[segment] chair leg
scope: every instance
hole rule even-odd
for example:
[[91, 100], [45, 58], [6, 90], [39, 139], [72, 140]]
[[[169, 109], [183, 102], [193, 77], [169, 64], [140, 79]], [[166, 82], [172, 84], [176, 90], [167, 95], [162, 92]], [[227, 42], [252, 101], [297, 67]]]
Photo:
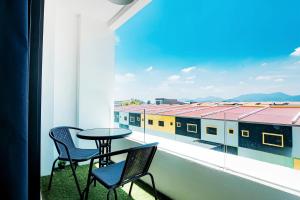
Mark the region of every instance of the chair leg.
[[78, 162], [75, 162], [74, 164], [75, 168], [75, 172], [78, 166]]
[[58, 158], [54, 160], [56, 161], [53, 162], [51, 173], [51, 174], [48, 186], [48, 190], [52, 189], [51, 188], [52, 181], [54, 168], [56, 163], [58, 160]]
[[82, 195], [78, 180], [76, 174], [75, 170], [73, 166], [72, 162], [70, 162], [70, 166], [75, 180], [76, 186], [80, 196], [80, 199], [82, 199]]
[[110, 198], [109, 199], [111, 190], [109, 190], [107, 194], [107, 200], [111, 199]]
[[88, 199], [89, 189], [91, 183], [97, 179], [93, 178], [91, 179], [93, 180], [90, 180], [91, 178], [89, 174], [88, 177], [86, 188], [84, 190], [84, 195], [85, 193], [84, 197], [86, 197], [83, 199], [87, 200]]
[[117, 194], [116, 189], [112, 190], [114, 191], [114, 194], [115, 200], [117, 200]]
[[155, 200], [159, 199], [158, 198], [157, 193], [155, 186], [154, 178], [152, 174], [150, 173], [147, 174], [151, 177], [152, 186], [153, 186]]
[[131, 195], [133, 184], [134, 182], [132, 180], [129, 191], [129, 196], [132, 197]]

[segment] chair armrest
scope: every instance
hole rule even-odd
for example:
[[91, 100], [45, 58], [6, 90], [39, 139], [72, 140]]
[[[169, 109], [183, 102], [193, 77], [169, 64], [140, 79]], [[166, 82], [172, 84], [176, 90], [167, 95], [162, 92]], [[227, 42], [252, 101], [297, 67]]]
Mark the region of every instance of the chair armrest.
[[[70, 155], [69, 150], [66, 144], [58, 140], [50, 134], [49, 133], [50, 137], [54, 140], [54, 142], [60, 143], [59, 144], [63, 145], [64, 149], [65, 148], [69, 161], [72, 162], [71, 156]], [[59, 153], [60, 155], [60, 152]]]

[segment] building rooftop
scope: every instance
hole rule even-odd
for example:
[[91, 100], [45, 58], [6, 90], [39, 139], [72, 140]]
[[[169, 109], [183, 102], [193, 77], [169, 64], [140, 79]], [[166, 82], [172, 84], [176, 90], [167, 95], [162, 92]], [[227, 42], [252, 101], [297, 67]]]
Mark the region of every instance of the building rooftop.
[[192, 117], [196, 118], [203, 117], [209, 114], [212, 114], [216, 112], [224, 111], [229, 109], [233, 109], [236, 107], [234, 106], [213, 106], [209, 107], [202, 109], [197, 110], [189, 112], [181, 113], [176, 115], [176, 116], [187, 117]]
[[143, 113], [146, 109], [146, 114], [176, 116], [183, 117], [200, 118], [222, 120], [229, 120], [246, 122], [269, 123], [273, 124], [296, 125], [300, 125], [300, 106], [297, 104], [289, 104], [285, 105], [281, 104], [273, 104], [269, 105], [265, 104], [260, 104], [252, 103], [246, 103], [242, 105], [225, 105], [203, 104], [199, 103], [179, 105], [180, 104], [167, 105], [169, 104], [163, 104], [159, 105], [149, 104], [126, 106], [121, 107], [117, 106], [114, 111], [141, 113]]
[[239, 120], [241, 117], [250, 115], [255, 113], [267, 107], [259, 106], [239, 106], [241, 107], [236, 107], [233, 109], [225, 110], [227, 111], [216, 112], [212, 114], [205, 116], [206, 119], [230, 120]]
[[[266, 109], [251, 115], [245, 117], [239, 120], [241, 121], [250, 122], [267, 123], [278, 124], [291, 125], [296, 124], [292, 122], [295, 118], [300, 112], [300, 108], [298, 107], [270, 107]], [[297, 120], [297, 123], [299, 123], [299, 120]]]
[[196, 104], [193, 104], [193, 106], [183, 107], [171, 110], [161, 112], [158, 114], [165, 115], [169, 115], [174, 116], [185, 113], [199, 110], [207, 108], [209, 108], [209, 106], [200, 106]]

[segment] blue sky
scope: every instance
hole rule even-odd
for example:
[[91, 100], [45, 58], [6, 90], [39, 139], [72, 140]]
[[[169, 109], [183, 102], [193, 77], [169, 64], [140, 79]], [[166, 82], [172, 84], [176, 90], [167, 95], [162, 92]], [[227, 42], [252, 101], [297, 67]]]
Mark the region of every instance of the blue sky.
[[193, 98], [211, 96], [229, 97], [252, 92], [273, 92], [280, 91], [292, 94], [300, 94], [300, 90], [295, 86], [299, 83], [300, 65], [300, 49], [296, 50], [300, 45], [300, 0], [294, 0], [285, 1], [279, 0], [251, 0], [245, 1], [233, 0], [152, 0], [152, 2], [115, 32], [118, 42], [116, 48], [117, 69], [116, 82], [116, 99], [124, 99], [132, 97], [147, 99], [152, 99], [158, 96], [177, 98]]

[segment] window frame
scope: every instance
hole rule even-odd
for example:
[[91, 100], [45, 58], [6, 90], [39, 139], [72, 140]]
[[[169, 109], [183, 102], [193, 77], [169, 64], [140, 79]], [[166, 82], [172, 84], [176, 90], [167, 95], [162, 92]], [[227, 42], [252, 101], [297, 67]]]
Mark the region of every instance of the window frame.
[[[212, 135], [217, 136], [218, 135], [218, 131], [217, 127], [211, 126], [206, 126], [206, 131], [204, 132], [208, 135]], [[216, 134], [212, 134], [208, 133], [208, 130], [209, 128], [216, 129]]]
[[[234, 135], [234, 129], [232, 128], [228, 128], [228, 134], [233, 135]], [[229, 132], [232, 131], [232, 133]]]
[[[244, 137], [248, 137], [246, 138], [250, 137], [250, 131], [248, 130], [241, 130], [241, 136]], [[246, 136], [245, 134], [246, 132]]]
[[[264, 145], [277, 147], [284, 148], [284, 138], [283, 134], [270, 133], [266, 132], [262, 132], [262, 142]], [[281, 139], [281, 145], [274, 144], [265, 142], [265, 138], [266, 134], [268, 136], [279, 136]]]
[[[130, 116], [129, 118], [129, 122], [135, 122], [135, 117], [134, 116]], [[132, 121], [132, 119], [133, 119], [133, 120]]]
[[[146, 124], [150, 125], [154, 125], [153, 124], [154, 121], [152, 119], [148, 119], [148, 123]], [[150, 124], [150, 122], [151, 122], [151, 123]]]
[[[187, 123], [187, 132], [194, 133], [198, 133], [198, 125], [196, 124], [191, 123]], [[197, 131], [193, 131], [189, 130], [189, 126], [195, 126], [196, 130]]]
[[[158, 126], [162, 127], [166, 126], [165, 125], [164, 121], [159, 120], [158, 122]], [[162, 125], [159, 124], [162, 122]]]

